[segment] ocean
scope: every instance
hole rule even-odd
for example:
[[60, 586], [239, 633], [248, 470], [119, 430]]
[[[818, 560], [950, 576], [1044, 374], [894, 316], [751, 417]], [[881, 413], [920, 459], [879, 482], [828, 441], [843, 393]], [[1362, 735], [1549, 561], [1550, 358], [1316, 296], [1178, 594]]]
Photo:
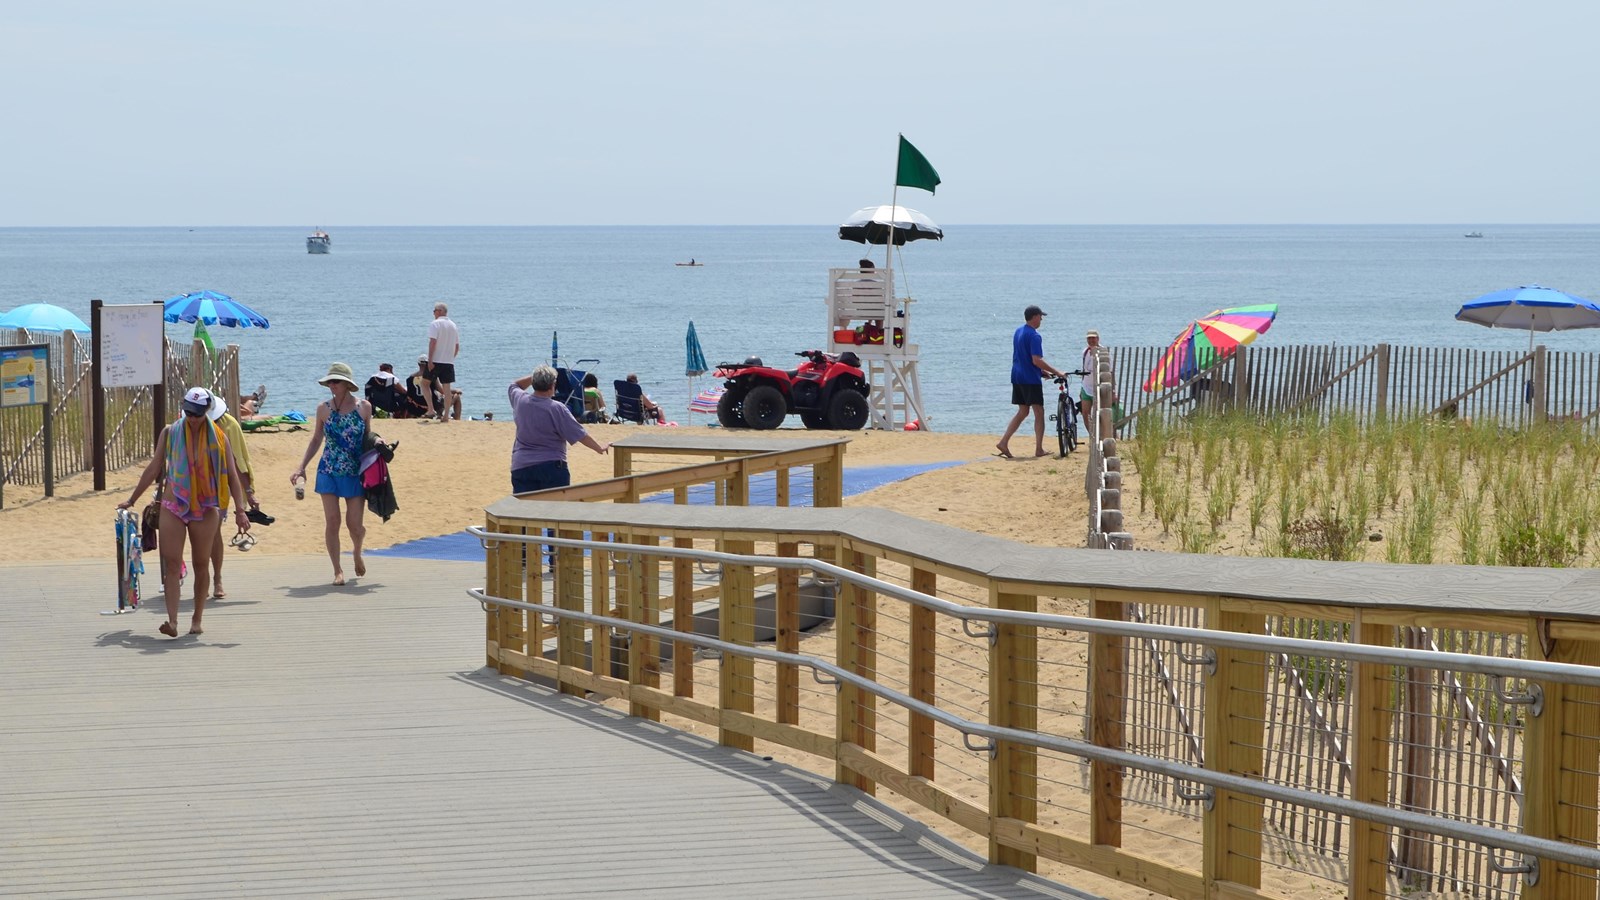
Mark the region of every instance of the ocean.
[[[508, 413], [505, 386], [550, 357], [553, 331], [565, 359], [592, 358], [608, 398], [611, 381], [634, 371], [654, 398], [686, 420], [685, 330], [693, 319], [710, 363], [758, 355], [775, 365], [826, 342], [825, 293], [828, 268], [854, 265], [866, 250], [882, 267], [884, 250], [838, 240], [834, 227], [324, 227], [334, 236], [331, 255], [305, 253], [306, 228], [0, 228], [0, 311], [28, 302], [54, 302], [89, 320], [89, 301], [140, 304], [203, 288], [229, 294], [270, 318], [270, 330], [212, 328], [214, 341], [242, 345], [245, 388], [268, 385], [268, 412], [310, 411], [327, 393], [316, 381], [334, 360], [349, 362], [361, 381], [387, 361], [403, 376], [423, 351], [433, 303], [444, 299], [463, 336], [458, 379], [468, 416]], [[999, 432], [1009, 417], [1010, 337], [1026, 305], [1037, 303], [1049, 313], [1042, 330], [1045, 358], [1060, 368], [1076, 368], [1086, 328], [1096, 328], [1107, 346], [1165, 345], [1190, 320], [1216, 308], [1273, 302], [1282, 308], [1263, 344], [1377, 343], [1520, 349], [1528, 334], [1454, 322], [1460, 304], [1496, 289], [1536, 283], [1600, 301], [1600, 226], [945, 226], [946, 239], [908, 244], [895, 264], [901, 294], [914, 297], [907, 339], [921, 346], [921, 382], [932, 428], [956, 433]], [[1600, 350], [1600, 329], [1542, 335], [1537, 340], [1556, 350]], [[188, 340], [193, 326], [171, 325], [168, 335]], [[693, 257], [704, 267], [674, 267]]]

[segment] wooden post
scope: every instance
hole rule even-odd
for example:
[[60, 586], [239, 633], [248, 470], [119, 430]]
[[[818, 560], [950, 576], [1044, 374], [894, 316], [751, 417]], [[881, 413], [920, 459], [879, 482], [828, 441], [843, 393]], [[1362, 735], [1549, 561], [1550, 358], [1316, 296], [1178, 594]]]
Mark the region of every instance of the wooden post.
[[727, 480], [727, 505], [734, 506], [748, 506], [750, 499], [750, 479], [747, 459], [739, 459], [737, 463], [738, 472]]
[[789, 466], [783, 466], [774, 471], [775, 489], [775, 505], [779, 507], [790, 507], [790, 487]]
[[[611, 602], [611, 553], [594, 547], [589, 553], [589, 611], [596, 615], [609, 615], [613, 613]], [[593, 625], [590, 631], [591, 672], [608, 678], [613, 674], [611, 664], [611, 629], [603, 625]], [[591, 540], [599, 542], [610, 541], [610, 534], [602, 532], [591, 532]]]
[[[719, 635], [722, 640], [749, 647], [754, 641], [755, 608], [753, 567], [747, 564], [725, 565], [720, 586]], [[754, 711], [754, 661], [747, 656], [726, 653], [721, 660], [720, 675], [719, 709], [749, 713]], [[746, 751], [754, 750], [754, 737], [732, 729], [719, 728], [719, 742], [724, 746]], [[754, 555], [754, 542], [749, 540], [721, 539], [719, 550], [729, 554]]]
[[106, 490], [105, 417], [105, 404], [102, 374], [102, 314], [103, 300], [93, 299], [90, 306], [91, 316], [91, 423], [89, 439], [92, 450], [92, 488], [97, 492]]
[[190, 369], [190, 383], [184, 386], [186, 391], [188, 387], [199, 386], [210, 386], [210, 371], [209, 358], [204, 344], [198, 340], [193, 340], [191, 344]]
[[[485, 554], [490, 571], [485, 573], [490, 595], [512, 600], [523, 600], [523, 558], [525, 545], [513, 542], [501, 542]], [[502, 605], [495, 614], [496, 650], [528, 651], [523, 610]], [[503, 656], [499, 654], [493, 664], [500, 674], [522, 675], [522, 671], [503, 662]], [[500, 524], [490, 524], [491, 528], [502, 533], [521, 535], [526, 533], [525, 528]], [[534, 553], [534, 565], [538, 566], [538, 556]]]
[[1376, 403], [1375, 417], [1377, 421], [1386, 421], [1388, 413], [1388, 400], [1390, 391], [1391, 347], [1386, 343], [1380, 343], [1377, 348]]
[[1535, 350], [1532, 383], [1533, 387], [1531, 401], [1533, 408], [1533, 419], [1535, 423], [1542, 424], [1548, 421], [1547, 387], [1548, 367], [1548, 352], [1545, 345], [1538, 345]]
[[[930, 704], [936, 704], [937, 640], [937, 617], [933, 610], [914, 605], [910, 609], [910, 626], [909, 691], [911, 698]], [[933, 719], [912, 711], [908, 716], [908, 755], [907, 770], [910, 775], [931, 780], [935, 777], [935, 732]], [[935, 572], [920, 568], [912, 568], [910, 585], [913, 590], [931, 596], [937, 596], [937, 576]]]
[[[1119, 750], [1127, 749], [1125, 731], [1128, 671], [1126, 644], [1123, 638], [1113, 635], [1089, 635], [1088, 642], [1089, 737], [1094, 745]], [[1118, 847], [1122, 844], [1122, 808], [1124, 772], [1121, 767], [1093, 761], [1090, 765], [1090, 843]], [[1091, 611], [1095, 618], [1122, 621], [1126, 618], [1126, 607], [1123, 603], [1097, 600], [1091, 590]]]
[[[1433, 811], [1434, 767], [1434, 737], [1431, 706], [1435, 670], [1422, 668], [1407, 668], [1403, 670], [1401, 711], [1402, 721], [1401, 769], [1397, 789], [1397, 804], [1400, 808], [1427, 813]], [[1401, 887], [1412, 890], [1428, 890], [1433, 881], [1434, 842], [1429, 834], [1402, 829], [1399, 834], [1395, 864], [1401, 870]], [[1410, 649], [1428, 649], [1429, 642], [1426, 630], [1421, 628], [1404, 628], [1404, 646]]]
[[813, 464], [813, 496], [812, 505], [817, 508], [829, 508], [842, 506], [843, 487], [843, 471], [844, 443], [832, 447], [829, 460]]
[[[655, 556], [632, 554], [629, 561], [628, 578], [628, 610], [631, 621], [657, 626], [660, 621], [660, 560]], [[630, 638], [629, 659], [629, 683], [655, 688], [660, 685], [660, 660], [658, 639], [650, 635], [635, 634]], [[630, 715], [653, 721], [660, 721], [660, 712], [656, 708], [633, 702], [630, 706]], [[659, 537], [634, 534], [631, 543], [659, 545]]]
[[618, 479], [632, 474], [632, 448], [622, 445], [613, 444], [611, 450], [613, 458], [613, 475]]
[[[1530, 835], [1593, 847], [1597, 839], [1597, 813], [1594, 799], [1600, 791], [1596, 760], [1600, 758], [1600, 689], [1540, 681], [1544, 699], [1542, 715], [1534, 716], [1523, 706], [1525, 726], [1525, 799], [1522, 828]], [[1550, 900], [1573, 897], [1593, 897], [1599, 871], [1550, 860], [1541, 860], [1538, 883], [1522, 887], [1523, 900]], [[1600, 643], [1569, 638], [1550, 639], [1546, 620], [1537, 620], [1528, 639], [1530, 659], [1600, 667]], [[1502, 863], [1517, 864], [1521, 859], [1502, 859]]]
[[[778, 570], [775, 594], [775, 649], [781, 652], [797, 653], [799, 649], [800, 624], [798, 615], [800, 570], [787, 568]], [[776, 721], [783, 724], [800, 724], [799, 691], [799, 669], [796, 665], [784, 663], [776, 666]], [[799, 556], [799, 543], [779, 541], [776, 552], [780, 557], [795, 558]]]
[[[163, 334], [160, 349], [161, 360], [160, 365], [161, 381], [151, 388], [152, 394], [152, 414], [153, 418], [152, 445], [155, 438], [167, 424], [166, 417], [168, 359], [170, 348], [169, 343]], [[151, 301], [158, 305], [163, 305], [163, 301]]]
[[[556, 573], [553, 604], [562, 610], [582, 612], [585, 606], [584, 559], [582, 548], [562, 547], [556, 549]], [[582, 668], [584, 652], [584, 625], [574, 620], [563, 618], [557, 626], [557, 664], [566, 668]], [[587, 693], [583, 688], [560, 680], [558, 686], [562, 693], [583, 696]], [[568, 527], [557, 530], [557, 537], [569, 539], [582, 539], [583, 531]]]
[[[843, 668], [867, 678], [876, 678], [876, 595], [859, 586], [842, 582], [840, 594], [836, 601], [836, 659]], [[836, 714], [838, 740], [871, 751], [876, 749], [875, 696], [845, 682], [838, 691]], [[836, 766], [835, 780], [856, 788], [870, 795], [875, 794], [875, 783], [867, 777], [847, 768], [842, 763]], [[875, 573], [875, 559], [856, 551], [842, 551], [846, 567], [856, 572], [871, 575]]]
[[241, 349], [238, 344], [227, 344], [228, 360], [225, 385], [225, 397], [229, 405], [229, 410], [238, 411], [241, 391], [240, 376]]
[[1250, 348], [1239, 348], [1234, 357], [1234, 410], [1248, 410], [1250, 406], [1250, 363], [1247, 358], [1250, 354]]
[[[1209, 770], [1259, 779], [1264, 769], [1263, 748], [1266, 687], [1266, 661], [1263, 652], [1216, 647], [1208, 648], [1216, 657], [1216, 671], [1205, 683], [1204, 759]], [[1213, 802], [1204, 815], [1203, 875], [1210, 891], [1218, 891], [1217, 882], [1229, 882], [1258, 890], [1261, 886], [1262, 832], [1264, 826], [1263, 803], [1257, 798], [1213, 788]], [[1207, 603], [1207, 621], [1213, 630], [1238, 633], [1263, 634], [1265, 616], [1222, 610], [1220, 600]]]
[[[1352, 716], [1349, 754], [1351, 765], [1350, 799], [1384, 805], [1388, 805], [1389, 753], [1393, 711], [1390, 696], [1394, 685], [1389, 681], [1390, 666], [1374, 663], [1351, 663]], [[1347, 893], [1348, 900], [1380, 900], [1389, 896], [1387, 885], [1389, 866], [1390, 834], [1389, 827], [1358, 818], [1352, 818]], [[1366, 623], [1359, 610], [1352, 630], [1358, 643], [1379, 646], [1392, 646], [1393, 628]]]
[[[687, 559], [674, 559], [672, 563], [673, 581], [673, 629], [682, 633], [693, 634], [694, 561]], [[686, 642], [674, 641], [672, 655], [674, 696], [694, 697], [694, 646]], [[676, 548], [692, 549], [695, 541], [690, 537], [675, 534], [671, 544]], [[674, 490], [676, 504], [687, 504], [687, 488], [679, 487]]]
[[[989, 718], [992, 725], [1031, 731], [1037, 731], [1038, 693], [1037, 627], [1005, 624], [993, 626], [997, 632], [989, 651]], [[1013, 866], [1028, 872], [1037, 872], [1037, 855], [1006, 846], [999, 842], [1000, 820], [1015, 820], [1029, 825], [1037, 822], [1037, 749], [1007, 741], [997, 741], [990, 762], [990, 813], [989, 860], [993, 863]], [[997, 609], [1037, 612], [1037, 598], [1033, 595], [1004, 593], [991, 583], [991, 606]]]

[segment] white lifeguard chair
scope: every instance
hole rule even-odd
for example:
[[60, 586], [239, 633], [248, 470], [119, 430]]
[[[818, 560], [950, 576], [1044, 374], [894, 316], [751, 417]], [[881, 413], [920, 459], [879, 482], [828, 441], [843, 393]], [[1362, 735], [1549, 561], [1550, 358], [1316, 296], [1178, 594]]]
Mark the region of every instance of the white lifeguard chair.
[[[893, 268], [834, 268], [829, 270], [827, 299], [829, 330], [829, 353], [853, 352], [858, 356], [869, 384], [869, 426], [881, 430], [901, 430], [909, 422], [917, 422], [920, 429], [927, 430], [930, 424], [922, 403], [917, 367], [919, 354], [917, 345], [911, 342], [910, 298], [895, 298]], [[881, 331], [881, 343], [857, 343], [857, 335], [864, 336], [874, 329]]]

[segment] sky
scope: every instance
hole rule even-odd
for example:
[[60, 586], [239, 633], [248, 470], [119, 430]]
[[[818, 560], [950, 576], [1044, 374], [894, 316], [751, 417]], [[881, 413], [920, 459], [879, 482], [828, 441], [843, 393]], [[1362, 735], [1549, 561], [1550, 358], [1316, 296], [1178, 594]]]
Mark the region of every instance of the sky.
[[902, 188], [900, 200], [946, 224], [1594, 223], [1600, 220], [1593, 93], [1600, 82], [1600, 4], [1592, 0], [1311, 2], [800, 2], [393, 0], [382, 2], [87, 2], [6, 3], [0, 14], [0, 227], [302, 225], [825, 225], [892, 196], [897, 134], [905, 134], [941, 173], [937, 195]]

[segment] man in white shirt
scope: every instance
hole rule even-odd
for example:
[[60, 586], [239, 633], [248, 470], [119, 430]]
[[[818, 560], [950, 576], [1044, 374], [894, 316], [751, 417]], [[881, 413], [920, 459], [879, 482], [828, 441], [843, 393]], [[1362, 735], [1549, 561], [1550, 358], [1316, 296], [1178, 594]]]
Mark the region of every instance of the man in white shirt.
[[437, 417], [440, 422], [448, 421], [452, 385], [455, 381], [455, 360], [459, 352], [459, 332], [456, 325], [447, 317], [448, 309], [443, 301], [436, 303], [433, 312], [434, 318], [428, 329], [428, 346], [429, 376], [439, 397], [444, 399], [439, 410], [433, 409], [433, 392], [424, 391], [424, 398], [428, 404], [427, 413], [430, 417]]

